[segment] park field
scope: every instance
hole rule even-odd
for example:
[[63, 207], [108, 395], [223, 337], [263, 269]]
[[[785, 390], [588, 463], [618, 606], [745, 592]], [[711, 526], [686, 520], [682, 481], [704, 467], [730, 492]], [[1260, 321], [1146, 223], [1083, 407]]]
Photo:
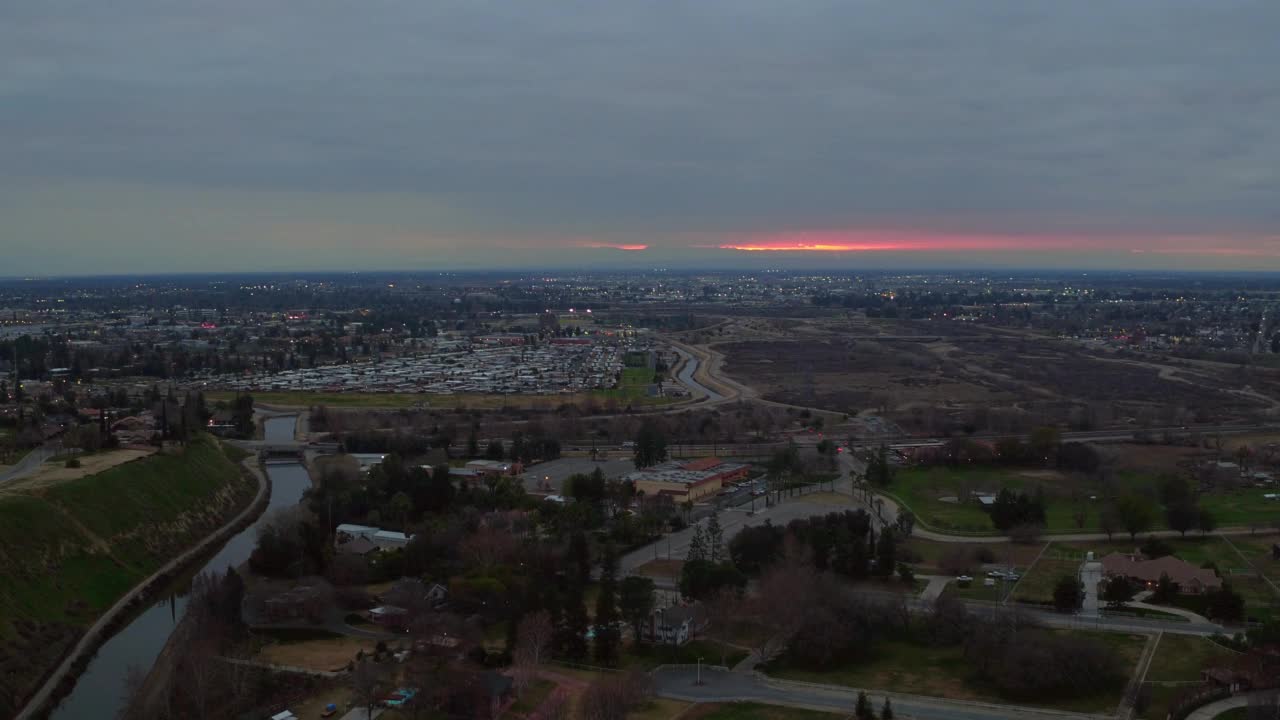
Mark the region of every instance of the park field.
[[[819, 671], [787, 667], [784, 662], [768, 670], [769, 674], [783, 679], [850, 686], [856, 688], [890, 688], [898, 692], [960, 700], [1021, 704], [1058, 710], [1087, 713], [1111, 713], [1119, 704], [1124, 687], [1123, 682], [1112, 688], [1101, 688], [1091, 695], [1040, 701], [1014, 701], [973, 682], [969, 677], [970, 667], [960, 646], [934, 646], [907, 640], [893, 640], [877, 644], [877, 654], [868, 661], [835, 666]], [[1115, 653], [1126, 672], [1133, 672], [1146, 641], [1145, 636], [1103, 632], [1071, 631], [1075, 635], [1103, 642]], [[1064, 634], [1069, 631], [1045, 631]]]
[[90, 624], [117, 599], [186, 548], [198, 542], [250, 502], [257, 487], [209, 436], [199, 436], [186, 446], [114, 467], [94, 475], [0, 497], [0, 600], [0, 716], [7, 716], [15, 709], [11, 704], [27, 696]]
[[[957, 534], [997, 534], [988, 515], [976, 501], [958, 502], [956, 498], [977, 494], [995, 494], [1004, 489], [1032, 494], [1038, 489], [1043, 491], [1046, 502], [1046, 533], [1096, 532], [1100, 531], [1100, 515], [1105, 506], [1099, 487], [1087, 478], [1058, 471], [994, 466], [953, 468], [942, 466], [899, 468], [888, 490], [889, 494], [905, 502], [925, 525], [935, 530]], [[1214, 491], [1200, 496], [1198, 504], [1212, 513], [1219, 527], [1266, 526], [1280, 518], [1280, 501], [1266, 499], [1264, 495], [1277, 491], [1263, 488], [1243, 488], [1231, 491]], [[1116, 472], [1116, 481], [1120, 490], [1146, 491], [1155, 484], [1155, 475], [1132, 470]], [[1166, 529], [1162, 508], [1158, 508], [1154, 529]], [[1083, 511], [1083, 523], [1076, 523], [1076, 510]], [[1088, 499], [1094, 494], [1100, 499]]]

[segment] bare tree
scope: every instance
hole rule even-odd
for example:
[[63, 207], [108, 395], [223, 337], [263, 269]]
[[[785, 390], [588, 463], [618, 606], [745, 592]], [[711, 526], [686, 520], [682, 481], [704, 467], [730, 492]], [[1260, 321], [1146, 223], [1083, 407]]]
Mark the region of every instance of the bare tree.
[[542, 664], [552, 643], [552, 638], [556, 637], [556, 626], [552, 622], [552, 615], [543, 609], [533, 614], [526, 615], [516, 630], [516, 653], [517, 661], [524, 661], [526, 665], [538, 666]]
[[796, 562], [785, 558], [774, 564], [760, 579], [754, 603], [754, 615], [759, 623], [768, 630], [754, 648], [760, 662], [767, 662], [783, 652], [806, 620], [808, 609], [813, 605], [818, 594], [818, 577], [812, 566], [802, 562]]
[[354, 695], [355, 702], [366, 709], [367, 717], [371, 717], [384, 688], [385, 674], [382, 669], [372, 660], [364, 659], [356, 665], [350, 676], [350, 682]]
[[647, 701], [652, 695], [652, 680], [647, 674], [634, 670], [627, 672], [603, 677], [587, 687], [579, 698], [578, 715], [582, 720], [623, 720], [629, 711], [638, 707]]

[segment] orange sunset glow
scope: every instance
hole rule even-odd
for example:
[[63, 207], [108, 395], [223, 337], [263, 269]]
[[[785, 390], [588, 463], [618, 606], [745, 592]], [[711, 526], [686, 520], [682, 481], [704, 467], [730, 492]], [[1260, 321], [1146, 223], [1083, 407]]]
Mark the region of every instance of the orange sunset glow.
[[1280, 256], [1280, 238], [1226, 238], [1190, 235], [1079, 236], [1069, 235], [1015, 235], [859, 230], [854, 231], [820, 230], [755, 235], [717, 245], [718, 249], [745, 252], [819, 252], [834, 253], [889, 252], [1046, 251], [1090, 250], [1127, 252], [1141, 254], [1251, 256]]

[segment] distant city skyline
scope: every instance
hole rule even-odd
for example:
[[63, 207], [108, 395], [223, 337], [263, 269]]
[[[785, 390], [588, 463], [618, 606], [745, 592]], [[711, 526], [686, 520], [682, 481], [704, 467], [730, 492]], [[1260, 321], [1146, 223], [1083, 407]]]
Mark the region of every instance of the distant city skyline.
[[0, 276], [188, 272], [573, 268], [1034, 268], [1280, 271], [1280, 90], [1271, 75], [1280, 61], [1280, 5], [1268, 2], [1025, 3], [1014, 0], [780, 3], [757, 1], [517, 4], [368, 2], [170, 4], [149, 0], [77, 2], [0, 6]]

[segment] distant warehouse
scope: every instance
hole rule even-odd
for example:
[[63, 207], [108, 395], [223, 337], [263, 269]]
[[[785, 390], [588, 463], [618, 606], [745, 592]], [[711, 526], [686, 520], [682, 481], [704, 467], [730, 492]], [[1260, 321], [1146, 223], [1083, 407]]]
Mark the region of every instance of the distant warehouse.
[[668, 495], [676, 502], [695, 501], [718, 492], [727, 484], [747, 479], [749, 466], [744, 464], [727, 463], [714, 456], [683, 462], [672, 461], [627, 474], [624, 479], [634, 482], [636, 491], [647, 496]]

